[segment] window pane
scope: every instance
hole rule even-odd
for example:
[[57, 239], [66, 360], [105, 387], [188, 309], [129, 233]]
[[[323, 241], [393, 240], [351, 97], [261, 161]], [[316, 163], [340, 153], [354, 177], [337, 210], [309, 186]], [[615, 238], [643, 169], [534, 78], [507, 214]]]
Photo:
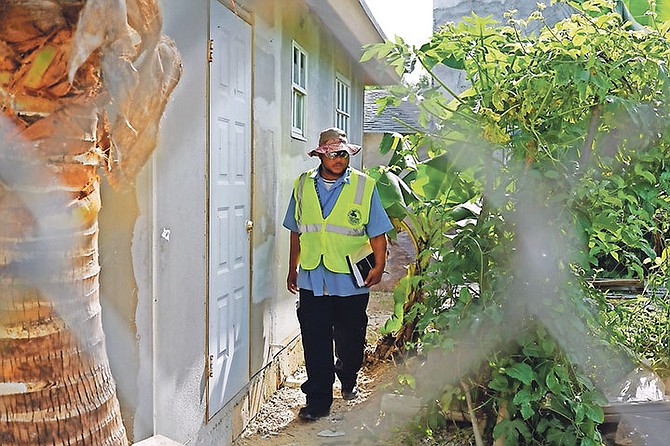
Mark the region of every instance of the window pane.
[[297, 84], [299, 83], [299, 51], [297, 48], [293, 48], [293, 69], [292, 67], [293, 82]]
[[296, 98], [296, 127], [301, 128], [302, 130], [303, 124], [302, 126], [304, 111], [304, 98], [302, 95], [298, 94]]
[[304, 104], [305, 98], [302, 94], [297, 91], [294, 91], [293, 96], [293, 104], [292, 127], [296, 130], [300, 130], [301, 135], [304, 128]]
[[304, 53], [300, 53], [300, 75], [298, 84], [302, 87], [305, 88], [306, 82], [306, 56]]
[[338, 75], [335, 80], [335, 125], [348, 133], [348, 129], [350, 116], [350, 104], [349, 100], [350, 94], [350, 87], [348, 81]]

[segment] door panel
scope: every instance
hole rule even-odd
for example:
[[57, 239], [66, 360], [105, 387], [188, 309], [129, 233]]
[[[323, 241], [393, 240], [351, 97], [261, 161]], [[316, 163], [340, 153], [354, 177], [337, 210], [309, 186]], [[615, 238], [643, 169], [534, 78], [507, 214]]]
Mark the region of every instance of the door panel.
[[250, 215], [251, 185], [250, 171], [251, 141], [251, 26], [215, 0], [211, 0], [211, 17], [210, 34], [213, 41], [213, 59], [210, 65], [210, 147], [209, 272], [209, 401], [208, 412], [210, 417], [217, 413], [231, 398], [245, 386], [249, 379], [250, 239], [246, 228]]

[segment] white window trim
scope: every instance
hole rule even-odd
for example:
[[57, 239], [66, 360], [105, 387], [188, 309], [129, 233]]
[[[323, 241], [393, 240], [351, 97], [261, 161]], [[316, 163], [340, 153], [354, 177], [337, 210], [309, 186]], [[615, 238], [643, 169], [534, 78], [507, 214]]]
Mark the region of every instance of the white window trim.
[[[336, 72], [335, 79], [334, 121], [335, 125], [340, 126], [338, 117], [342, 117], [346, 122], [346, 128], [342, 128], [348, 135], [351, 119], [351, 81], [339, 72]], [[347, 96], [346, 99], [346, 109], [340, 107], [339, 98], [340, 88], [340, 84], [346, 87]]]
[[[292, 40], [291, 61], [291, 80], [292, 84], [291, 93], [291, 136], [295, 138], [306, 140], [305, 129], [306, 123], [307, 107], [308, 63], [308, 53], [296, 42]], [[302, 67], [304, 72], [304, 85], [296, 84], [294, 57], [297, 49], [301, 55], [304, 55], [304, 66]], [[301, 95], [303, 103], [301, 121], [296, 126], [295, 105], [295, 101], [296, 95]]]

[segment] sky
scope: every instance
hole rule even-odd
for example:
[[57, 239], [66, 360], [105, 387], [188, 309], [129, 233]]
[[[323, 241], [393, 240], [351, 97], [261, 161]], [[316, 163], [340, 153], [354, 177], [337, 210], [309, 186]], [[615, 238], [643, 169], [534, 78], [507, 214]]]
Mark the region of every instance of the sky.
[[393, 40], [395, 35], [402, 37], [407, 43], [419, 46], [428, 41], [432, 33], [432, 14], [433, 0], [364, 0], [389, 40]]
[[[432, 16], [433, 0], [364, 0], [388, 39], [392, 41], [397, 34], [408, 44], [418, 46], [429, 41], [432, 31]], [[416, 82], [424, 71], [420, 68], [415, 70], [410, 74], [404, 77], [409, 82]]]

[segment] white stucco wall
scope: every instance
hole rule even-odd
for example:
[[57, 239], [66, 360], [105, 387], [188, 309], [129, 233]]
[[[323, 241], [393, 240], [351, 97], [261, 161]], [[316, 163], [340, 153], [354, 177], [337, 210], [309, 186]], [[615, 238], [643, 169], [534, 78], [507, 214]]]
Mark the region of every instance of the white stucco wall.
[[135, 441], [159, 433], [183, 443], [195, 437], [205, 419], [206, 401], [205, 386], [206, 278], [207, 270], [206, 257], [207, 197], [206, 193], [207, 137], [206, 51], [208, 14], [206, 1], [163, 0], [161, 4], [164, 19], [163, 32], [174, 39], [183, 59], [183, 75], [171, 97], [161, 123], [159, 145], [138, 186], [141, 215], [136, 224], [133, 241], [134, 270], [138, 281], [138, 310], [136, 316], [140, 349], [140, 372], [137, 379], [138, 405], [135, 420]]
[[284, 39], [280, 35], [282, 27], [282, 8], [273, 1], [260, 1], [255, 6], [254, 47], [254, 188], [253, 201], [254, 215], [252, 293], [252, 374], [257, 372], [288, 342], [297, 335], [297, 328], [292, 311], [294, 307], [291, 298], [281, 286], [285, 262], [283, 246], [284, 234], [281, 227], [281, 203], [279, 198], [283, 179], [282, 159], [285, 155], [284, 129], [290, 114], [283, 111], [283, 105], [291, 91], [290, 84], [283, 83], [282, 73], [286, 70], [285, 63], [291, 60], [290, 45], [287, 53]]
[[[124, 420], [130, 439], [138, 441], [159, 432], [182, 442], [195, 437], [204, 420], [204, 352], [206, 317], [206, 192], [206, 64], [204, 60], [207, 24], [206, 1], [165, 0], [161, 2], [164, 21], [164, 32], [175, 40], [184, 62], [183, 76], [171, 97], [161, 123], [158, 147], [135, 181], [137, 187], [116, 191], [103, 184], [103, 208], [100, 214], [101, 302], [103, 306], [103, 322], [110, 361]], [[169, 241], [161, 234], [169, 232]]]

